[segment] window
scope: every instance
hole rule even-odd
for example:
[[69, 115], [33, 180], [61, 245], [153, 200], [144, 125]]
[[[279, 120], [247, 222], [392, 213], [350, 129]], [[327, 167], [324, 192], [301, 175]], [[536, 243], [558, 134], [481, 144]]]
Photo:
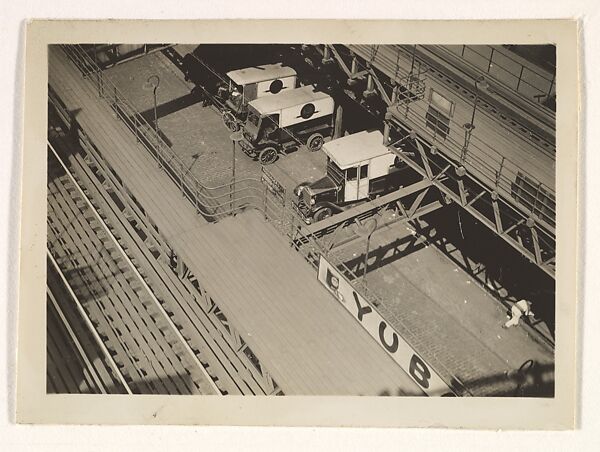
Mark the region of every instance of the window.
[[453, 116], [454, 110], [454, 103], [443, 96], [432, 88], [430, 92], [430, 105], [449, 118]]
[[272, 124], [273, 126], [273, 130], [274, 130], [279, 127], [280, 114], [272, 114], [267, 117], [266, 122]]
[[277, 130], [279, 126], [279, 114], [274, 114], [266, 117], [262, 121], [261, 125], [263, 132], [263, 137], [268, 138], [270, 134], [271, 134]]
[[249, 84], [251, 85], [246, 85], [243, 90], [244, 94], [245, 101], [248, 102], [253, 100], [257, 98], [257, 85], [255, 84]]
[[432, 130], [436, 136], [441, 136], [442, 139], [445, 139], [449, 133], [450, 129], [450, 117], [452, 117], [454, 112], [454, 103], [443, 96], [432, 88], [430, 91], [430, 95], [429, 99], [430, 103], [426, 116], [426, 126]]
[[346, 180], [349, 181], [356, 181], [357, 177], [357, 168], [355, 167], [351, 167], [353, 168], [348, 168], [346, 171]]
[[442, 113], [437, 110], [432, 106], [430, 106], [426, 114], [426, 126], [432, 130], [436, 136], [440, 136], [444, 140], [445, 140], [450, 130], [449, 126], [450, 122], [450, 119]]
[[247, 121], [255, 126], [258, 126], [259, 121], [260, 117], [259, 113], [253, 108], [249, 106], [248, 112]]
[[368, 164], [360, 167], [360, 179], [364, 179], [368, 177]]

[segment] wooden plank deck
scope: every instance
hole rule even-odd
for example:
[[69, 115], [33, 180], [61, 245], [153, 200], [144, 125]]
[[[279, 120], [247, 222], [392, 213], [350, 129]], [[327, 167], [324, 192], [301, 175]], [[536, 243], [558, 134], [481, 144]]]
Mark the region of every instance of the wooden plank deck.
[[[277, 382], [290, 394], [363, 394], [396, 393], [399, 389], [418, 392], [414, 383], [385, 353], [318, 281], [315, 273], [299, 254], [293, 252], [282, 236], [271, 226], [264, 222], [259, 211], [249, 211], [210, 226], [190, 231], [178, 237], [175, 244], [184, 251], [184, 260], [196, 263], [197, 276], [207, 285], [207, 290], [219, 293], [218, 304], [235, 325], [244, 324], [245, 339], [259, 358], [268, 357], [267, 367]], [[216, 256], [220, 258], [208, 260], [206, 256]]]
[[49, 53], [49, 83], [69, 109], [77, 111], [76, 119], [110, 165], [116, 170], [167, 240], [210, 293], [233, 326], [242, 333], [246, 342], [286, 394], [326, 395], [345, 394], [351, 395], [402, 394], [422, 394], [414, 382], [328, 293], [317, 280], [314, 272], [306, 262], [290, 248], [284, 239], [255, 212], [248, 212], [208, 226], [136, 140], [134, 136], [113, 114], [111, 109], [99, 99], [92, 85], [83, 79], [60, 49], [51, 46]]

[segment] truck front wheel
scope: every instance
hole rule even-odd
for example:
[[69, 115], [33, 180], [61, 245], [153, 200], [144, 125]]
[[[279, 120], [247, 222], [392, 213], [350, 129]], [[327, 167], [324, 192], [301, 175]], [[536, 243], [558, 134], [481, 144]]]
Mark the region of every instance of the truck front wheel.
[[331, 216], [332, 216], [332, 209], [329, 207], [322, 207], [315, 212], [313, 216], [314, 221], [317, 222], [325, 219]]
[[222, 115], [222, 119], [225, 126], [232, 132], [236, 132], [239, 130], [239, 126], [234, 115], [229, 111], [224, 111]]
[[324, 138], [322, 134], [318, 133], [313, 133], [308, 139], [306, 143], [307, 146], [310, 151], [313, 152], [317, 151], [321, 149], [324, 143]]
[[260, 152], [258, 156], [259, 162], [263, 165], [268, 165], [274, 162], [277, 158], [277, 151], [275, 147], [269, 146], [260, 151]]

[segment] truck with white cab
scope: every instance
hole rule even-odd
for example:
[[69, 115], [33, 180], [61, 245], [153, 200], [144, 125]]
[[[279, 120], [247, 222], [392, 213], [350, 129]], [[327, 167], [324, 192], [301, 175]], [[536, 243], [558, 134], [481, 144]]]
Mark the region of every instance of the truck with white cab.
[[369, 200], [396, 190], [403, 186], [403, 177], [406, 167], [384, 143], [383, 133], [377, 131], [363, 131], [336, 139], [324, 144], [323, 151], [327, 157], [327, 174], [322, 178], [312, 183], [302, 183], [295, 188], [295, 207], [306, 223], [323, 220], [335, 213], [343, 211], [347, 206], [362, 201]]

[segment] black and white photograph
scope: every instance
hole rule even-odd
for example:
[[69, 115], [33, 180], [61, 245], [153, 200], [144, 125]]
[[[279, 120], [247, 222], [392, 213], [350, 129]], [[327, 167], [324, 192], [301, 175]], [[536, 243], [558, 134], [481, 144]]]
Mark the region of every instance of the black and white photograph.
[[556, 50], [554, 45], [480, 45], [222, 44], [103, 44], [51, 45], [48, 52], [48, 256], [47, 389], [49, 393], [444, 396], [554, 397], [555, 132]]
[[[566, 88], [572, 79], [560, 76], [560, 46], [555, 39], [515, 42], [509, 33], [502, 42], [495, 39], [448, 44], [377, 38], [313, 42], [309, 39], [174, 42], [80, 39], [51, 40], [42, 48], [48, 59], [38, 61], [47, 94], [45, 142], [45, 241], [44, 376], [46, 396], [123, 396], [210, 396], [209, 400], [286, 399], [297, 396], [348, 396], [368, 399], [479, 398], [557, 402], [558, 388], [571, 380], [557, 373], [557, 350], [563, 347], [563, 370], [574, 366], [572, 325], [559, 324], [574, 313], [574, 293], [557, 298], [558, 276], [575, 272], [557, 264], [558, 187], [557, 116]], [[562, 247], [574, 248], [574, 237], [562, 236]]]

